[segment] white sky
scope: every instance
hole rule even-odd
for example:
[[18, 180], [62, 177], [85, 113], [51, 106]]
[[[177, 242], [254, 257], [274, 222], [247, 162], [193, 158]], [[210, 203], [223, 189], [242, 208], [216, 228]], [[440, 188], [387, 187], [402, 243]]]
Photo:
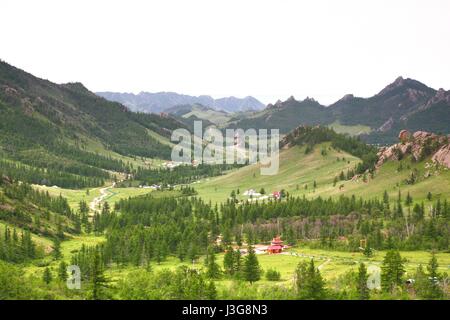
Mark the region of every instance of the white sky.
[[58, 83], [80, 81], [93, 91], [140, 92], [173, 91], [193, 95], [208, 94], [216, 97], [253, 95], [266, 104], [293, 95], [299, 99], [311, 96], [327, 105], [349, 92], [359, 96], [371, 96], [400, 75], [417, 79], [432, 87], [450, 89], [450, 1], [375, 0], [369, 1], [353, 0], [307, 1], [291, 0], [220, 0], [101, 1], [1, 0], [0, 5], [0, 58], [35, 75]]

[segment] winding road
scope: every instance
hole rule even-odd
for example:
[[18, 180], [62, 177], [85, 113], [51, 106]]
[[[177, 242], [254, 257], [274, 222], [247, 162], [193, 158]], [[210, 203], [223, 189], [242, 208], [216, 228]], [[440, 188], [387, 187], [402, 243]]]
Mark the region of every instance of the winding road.
[[108, 186], [100, 189], [100, 193], [101, 195], [93, 199], [94, 200], [90, 202], [89, 207], [92, 212], [96, 212], [102, 202], [110, 193], [109, 194], [109, 189], [114, 188], [116, 184], [115, 182], [110, 186]]

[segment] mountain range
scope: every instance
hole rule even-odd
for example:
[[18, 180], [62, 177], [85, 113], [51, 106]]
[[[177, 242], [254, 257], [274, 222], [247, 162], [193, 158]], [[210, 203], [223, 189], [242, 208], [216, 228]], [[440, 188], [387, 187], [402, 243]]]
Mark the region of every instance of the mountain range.
[[156, 93], [142, 92], [138, 94], [128, 93], [106, 92], [97, 92], [96, 94], [105, 98], [111, 101], [119, 102], [127, 107], [132, 111], [138, 112], [155, 113], [166, 112], [167, 109], [180, 105], [189, 105], [198, 104], [218, 110], [228, 112], [257, 111], [262, 109], [266, 106], [254, 97], [248, 96], [244, 98], [227, 97], [215, 99], [208, 95], [194, 96], [180, 94], [173, 92], [160, 92]]
[[356, 97], [351, 94], [347, 94], [341, 99], [329, 106], [325, 106], [311, 98], [298, 101], [292, 96], [284, 102], [278, 101], [274, 104], [269, 104], [266, 109], [249, 114], [244, 117], [234, 119], [228, 125], [232, 127], [245, 128], [279, 128], [281, 133], [288, 133], [299, 125], [315, 125], [338, 126], [343, 131], [354, 132], [356, 128], [364, 128], [364, 132], [358, 134], [368, 142], [373, 143], [388, 144], [396, 141], [398, 132], [404, 129], [412, 131], [423, 130], [446, 134], [450, 133], [450, 92], [443, 89], [435, 90], [416, 80], [399, 77], [374, 96], [367, 98]]
[[[58, 139], [75, 144], [91, 140], [101, 144], [103, 148], [122, 155], [156, 157], [169, 157], [170, 148], [162, 143], [158, 136], [169, 137], [172, 129], [181, 127], [190, 128], [194, 119], [202, 120], [222, 128], [255, 128], [280, 129], [281, 134], [286, 134], [300, 125], [321, 125], [334, 128], [338, 132], [358, 135], [366, 142], [385, 145], [395, 143], [399, 131], [406, 130], [413, 132], [420, 130], [444, 134], [450, 134], [450, 92], [443, 89], [434, 89], [416, 80], [399, 77], [372, 97], [364, 98], [348, 94], [328, 107], [311, 98], [297, 100], [292, 96], [284, 101], [278, 101], [262, 109], [262, 103], [251, 97], [214, 99], [208, 96], [195, 97], [173, 93], [142, 93], [138, 95], [113, 93], [92, 93], [80, 83], [57, 84], [41, 79], [0, 61], [0, 112], [2, 119], [0, 126], [0, 145], [5, 150], [6, 145], [15, 149], [22, 145], [35, 142], [41, 145], [58, 140], [54, 137], [65, 137]], [[121, 100], [120, 104], [109, 100]]]

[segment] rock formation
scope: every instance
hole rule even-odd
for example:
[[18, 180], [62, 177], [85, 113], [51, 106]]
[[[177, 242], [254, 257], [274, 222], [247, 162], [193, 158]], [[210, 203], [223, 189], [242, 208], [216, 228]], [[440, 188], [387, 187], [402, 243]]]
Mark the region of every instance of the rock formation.
[[448, 136], [443, 136], [428, 132], [422, 131], [418, 131], [413, 134], [406, 130], [402, 130], [399, 134], [399, 139], [401, 142], [391, 146], [381, 148], [378, 154], [378, 161], [375, 168], [379, 168], [382, 164], [388, 160], [399, 160], [405, 156], [410, 155], [417, 161], [421, 160], [430, 155], [433, 162], [446, 167], [450, 169], [450, 145]]

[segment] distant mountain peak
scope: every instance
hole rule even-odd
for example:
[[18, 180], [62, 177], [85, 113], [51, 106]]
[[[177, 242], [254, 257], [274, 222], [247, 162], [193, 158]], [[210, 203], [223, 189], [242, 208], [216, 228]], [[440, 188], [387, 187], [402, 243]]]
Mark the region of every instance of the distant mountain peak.
[[402, 85], [405, 79], [401, 76], [400, 76], [396, 78], [394, 82], [395, 83], [399, 85]]
[[306, 102], [318, 102], [312, 97], [307, 96], [304, 100]]
[[97, 92], [97, 95], [101, 96], [109, 100], [122, 103], [130, 109], [130, 110], [151, 113], [159, 113], [178, 105], [189, 105], [198, 104], [218, 110], [229, 112], [256, 111], [261, 110], [266, 106], [254, 97], [248, 96], [244, 98], [238, 98], [233, 96], [216, 99], [207, 95], [193, 96], [175, 93], [176, 92], [158, 92], [154, 93], [146, 92], [141, 92], [137, 95], [133, 94], [108, 92]]
[[410, 94], [412, 89], [415, 94], [420, 94], [421, 92], [429, 94], [434, 94], [435, 90], [416, 80], [409, 78], [404, 78], [400, 76], [378, 93], [377, 96], [380, 96], [392, 93], [393, 92], [400, 92], [397, 90], [406, 90]]
[[354, 95], [352, 94], [348, 94], [344, 95], [340, 100], [337, 101], [348, 101], [354, 98]]
[[286, 101], [287, 102], [296, 101], [296, 100], [292, 94]]

